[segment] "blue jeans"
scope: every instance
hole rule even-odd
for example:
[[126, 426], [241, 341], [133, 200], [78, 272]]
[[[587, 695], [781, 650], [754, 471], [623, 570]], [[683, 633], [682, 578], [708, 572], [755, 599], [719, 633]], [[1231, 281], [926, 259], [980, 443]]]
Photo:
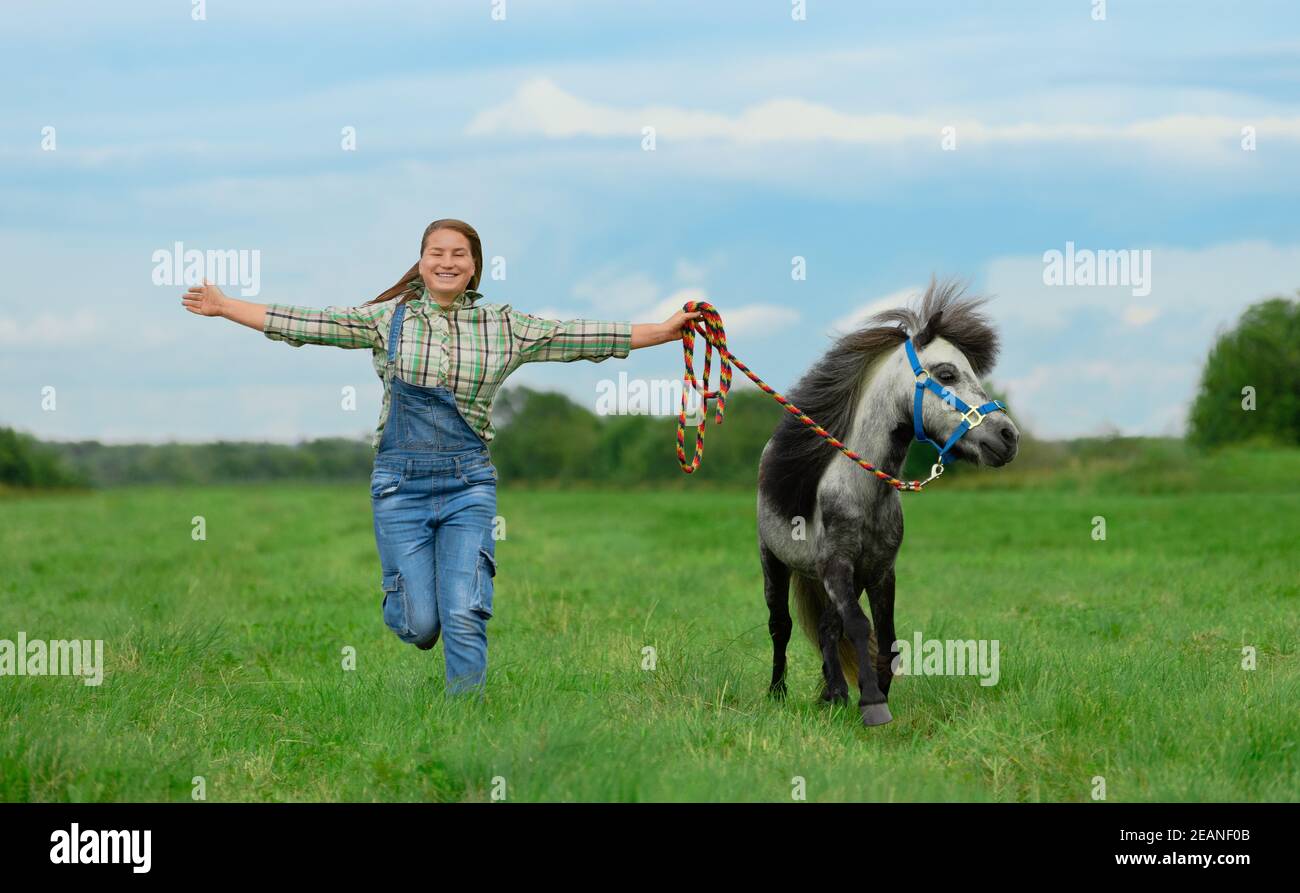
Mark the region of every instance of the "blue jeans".
[[467, 425], [448, 389], [417, 387], [393, 377], [390, 410], [372, 472], [371, 494], [376, 540], [382, 567], [383, 621], [404, 642], [430, 648], [442, 636], [448, 692], [455, 694], [484, 691], [487, 656], [486, 622], [492, 615], [496, 562], [492, 532], [496, 509], [496, 471], [485, 444]]

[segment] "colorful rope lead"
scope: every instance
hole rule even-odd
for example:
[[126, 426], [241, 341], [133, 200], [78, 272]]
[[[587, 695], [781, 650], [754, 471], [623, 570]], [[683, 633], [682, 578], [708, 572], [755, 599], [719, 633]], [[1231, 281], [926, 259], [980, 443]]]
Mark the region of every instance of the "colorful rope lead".
[[[928, 481], [903, 481], [880, 470], [832, 435], [783, 396], [765, 383], [727, 349], [723, 322], [717, 310], [707, 302], [689, 301], [682, 307], [685, 312], [701, 312], [700, 318], [685, 325], [682, 338], [685, 364], [685, 376], [677, 434], [677, 452], [680, 466], [685, 473], [694, 473], [702, 461], [709, 399], [717, 398], [716, 423], [722, 424], [726, 395], [731, 383], [732, 363], [758, 386], [815, 433], [872, 474], [900, 491], [920, 492]], [[685, 435], [688, 388], [698, 392], [702, 399], [702, 409], [692, 461], [688, 465], [685, 452]], [[705, 344], [702, 382], [695, 378], [693, 362], [696, 333], [703, 337]], [[719, 353], [720, 363], [719, 385], [716, 391], [707, 390], [713, 350], [716, 346]]]

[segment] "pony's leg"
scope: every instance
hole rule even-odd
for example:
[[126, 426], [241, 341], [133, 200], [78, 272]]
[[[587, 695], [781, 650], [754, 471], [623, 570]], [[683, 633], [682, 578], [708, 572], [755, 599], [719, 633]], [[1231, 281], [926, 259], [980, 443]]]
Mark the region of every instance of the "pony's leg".
[[773, 669], [768, 693], [779, 698], [784, 697], [787, 690], [785, 679], [787, 658], [787, 648], [792, 629], [792, 621], [789, 609], [789, 586], [791, 574], [789, 568], [778, 559], [764, 544], [759, 542], [760, 558], [764, 576], [764, 593], [769, 612], [768, 628], [773, 645]]
[[832, 603], [827, 605], [820, 618], [819, 625], [819, 642], [823, 660], [823, 674], [825, 683], [821, 698], [832, 703], [848, 703], [848, 688], [841, 665], [839, 655], [839, 641], [843, 627], [841, 616]]
[[891, 567], [884, 572], [876, 583], [867, 589], [877, 633], [878, 649], [876, 668], [879, 686], [883, 694], [888, 695], [893, 676], [892, 661], [899, 653], [893, 650], [893, 645], [896, 640], [894, 621], [895, 583], [895, 569]]
[[856, 652], [860, 696], [859, 703], [863, 723], [868, 726], [884, 724], [892, 720], [884, 694], [879, 688], [876, 671], [870, 656], [871, 624], [858, 601], [859, 590], [855, 586], [853, 565], [846, 558], [838, 557], [830, 560], [823, 575], [823, 583], [834, 607], [842, 619], [845, 632]]

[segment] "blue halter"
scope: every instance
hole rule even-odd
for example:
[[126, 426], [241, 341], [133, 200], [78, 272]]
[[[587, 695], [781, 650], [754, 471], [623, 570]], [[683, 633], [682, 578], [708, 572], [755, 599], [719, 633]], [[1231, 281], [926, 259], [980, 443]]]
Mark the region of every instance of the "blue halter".
[[[993, 400], [973, 409], [948, 389], [936, 382], [921, 365], [911, 338], [905, 341], [905, 349], [916, 379], [913, 417], [916, 440], [931, 443], [939, 452], [937, 463], [932, 470], [931, 479], [941, 474], [949, 452], [963, 435], [979, 425], [987, 415], [994, 411], [1007, 411], [1002, 401]], [[923, 397], [926, 390], [930, 390], [963, 415], [962, 421], [942, 446], [925, 435], [922, 422], [923, 406]]]

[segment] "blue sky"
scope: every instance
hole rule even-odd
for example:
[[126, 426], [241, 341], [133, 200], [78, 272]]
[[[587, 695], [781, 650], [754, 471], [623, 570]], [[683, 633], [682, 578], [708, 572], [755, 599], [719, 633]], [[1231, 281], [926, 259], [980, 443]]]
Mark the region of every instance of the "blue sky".
[[[490, 300], [546, 316], [660, 321], [687, 299], [707, 299], [722, 311], [733, 350], [777, 389], [787, 388], [847, 325], [922, 288], [932, 274], [962, 278], [987, 295], [1005, 345], [992, 381], [1009, 393], [1012, 414], [1040, 436], [1180, 432], [1211, 339], [1251, 302], [1300, 289], [1300, 8], [1288, 3], [1107, 2], [1100, 21], [1093, 1], [915, 3], [807, 2], [807, 20], [792, 20], [790, 2], [582, 2], [507, 0], [504, 20], [493, 20], [493, 2], [209, 2], [199, 22], [187, 0], [113, 5], [9, 0], [0, 11], [0, 231], [0, 422], [49, 439], [98, 438], [107, 442], [362, 436], [374, 428], [381, 392], [367, 352], [276, 344], [241, 326], [184, 312], [179, 287], [153, 284], [153, 253], [179, 242], [190, 248], [260, 252], [260, 302], [351, 306], [375, 297], [413, 263], [423, 228], [436, 217], [463, 217], [481, 232], [486, 256], [504, 258], [507, 278], [480, 285]], [[602, 378], [680, 378], [681, 346], [666, 344], [615, 361], [526, 365], [509, 382], [561, 391], [593, 409]], [[1043, 255], [1070, 242], [1079, 249], [1150, 251], [1150, 286], [1045, 286]], [[356, 410], [340, 408], [340, 389], [357, 388]], [[806, 258], [807, 279], [791, 279], [793, 257]], [[356, 151], [341, 149], [343, 128], [355, 128]], [[642, 127], [655, 127], [655, 150], [643, 150]]]

